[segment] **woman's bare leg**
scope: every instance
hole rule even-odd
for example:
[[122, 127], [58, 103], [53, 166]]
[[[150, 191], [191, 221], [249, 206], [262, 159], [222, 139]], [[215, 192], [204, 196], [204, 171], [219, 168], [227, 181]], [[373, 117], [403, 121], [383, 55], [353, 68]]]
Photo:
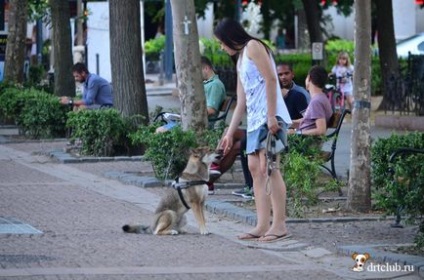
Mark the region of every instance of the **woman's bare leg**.
[[249, 233], [255, 235], [262, 236], [269, 231], [271, 219], [270, 220], [271, 210], [271, 201], [270, 196], [266, 194], [265, 186], [266, 182], [266, 174], [261, 166], [264, 165], [265, 155], [263, 149], [261, 152], [254, 154], [248, 155], [248, 159], [249, 169], [252, 175], [253, 181], [253, 185], [255, 196], [255, 203], [257, 214], [257, 223], [255, 227]]
[[272, 209], [272, 223], [269, 229], [260, 240], [265, 241], [274, 239], [278, 236], [281, 236], [287, 234], [286, 221], [286, 186], [281, 174], [279, 166], [280, 158], [278, 155], [276, 162], [276, 168], [272, 171], [269, 183], [270, 196]]

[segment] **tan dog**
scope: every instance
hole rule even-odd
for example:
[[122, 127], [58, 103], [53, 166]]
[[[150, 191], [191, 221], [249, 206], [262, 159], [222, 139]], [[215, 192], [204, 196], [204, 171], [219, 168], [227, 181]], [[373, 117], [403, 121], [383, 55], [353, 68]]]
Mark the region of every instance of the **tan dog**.
[[209, 173], [210, 165], [214, 162], [218, 162], [221, 157], [221, 153], [210, 152], [209, 148], [198, 148], [192, 150], [187, 164], [181, 175], [173, 184], [173, 188], [169, 188], [161, 200], [155, 212], [154, 220], [151, 226], [135, 225], [123, 225], [123, 232], [134, 233], [152, 233], [158, 235], [175, 235], [183, 232], [181, 229], [186, 223], [185, 213], [191, 208], [192, 209], [196, 220], [199, 226], [200, 233], [203, 235], [210, 234], [206, 228], [205, 215], [205, 201], [208, 194], [208, 189], [206, 184], [209, 180]]

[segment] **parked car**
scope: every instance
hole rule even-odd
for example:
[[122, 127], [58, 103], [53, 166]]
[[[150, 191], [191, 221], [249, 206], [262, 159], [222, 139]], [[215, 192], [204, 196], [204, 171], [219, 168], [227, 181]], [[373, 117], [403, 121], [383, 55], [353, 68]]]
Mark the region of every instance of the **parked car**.
[[396, 44], [397, 53], [398, 57], [405, 58], [407, 58], [409, 54], [410, 53], [414, 55], [424, 55], [424, 33], [419, 33], [407, 38], [400, 41]]

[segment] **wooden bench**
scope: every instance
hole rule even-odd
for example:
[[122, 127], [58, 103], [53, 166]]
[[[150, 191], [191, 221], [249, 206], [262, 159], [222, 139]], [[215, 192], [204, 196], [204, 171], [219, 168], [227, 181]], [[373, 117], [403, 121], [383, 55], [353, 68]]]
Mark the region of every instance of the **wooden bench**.
[[236, 97], [234, 95], [232, 96], [227, 96], [223, 102], [220, 108], [220, 111], [217, 117], [209, 119], [209, 125], [210, 127], [214, 127], [218, 122], [222, 121], [226, 122], [226, 119], [228, 115], [230, 110], [234, 107], [236, 101]]
[[321, 166], [328, 171], [333, 178], [337, 180], [337, 174], [335, 168], [335, 154], [337, 147], [338, 136], [345, 117], [347, 114], [351, 114], [351, 110], [345, 109], [342, 111], [338, 111], [334, 112], [329, 121], [327, 125], [327, 129], [334, 129], [326, 135], [326, 141], [331, 141], [331, 147], [330, 151], [321, 151], [320, 158], [324, 160], [324, 163], [330, 162], [330, 168], [323, 164]]

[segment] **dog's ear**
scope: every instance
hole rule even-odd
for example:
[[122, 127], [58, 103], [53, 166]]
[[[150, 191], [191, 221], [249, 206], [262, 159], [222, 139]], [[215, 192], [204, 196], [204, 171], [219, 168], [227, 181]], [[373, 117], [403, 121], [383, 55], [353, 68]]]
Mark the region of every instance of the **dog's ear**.
[[365, 261], [366, 261], [371, 258], [370, 254], [369, 253], [365, 253], [364, 255], [365, 257]]
[[355, 252], [352, 254], [352, 258], [354, 261], [359, 254]]

